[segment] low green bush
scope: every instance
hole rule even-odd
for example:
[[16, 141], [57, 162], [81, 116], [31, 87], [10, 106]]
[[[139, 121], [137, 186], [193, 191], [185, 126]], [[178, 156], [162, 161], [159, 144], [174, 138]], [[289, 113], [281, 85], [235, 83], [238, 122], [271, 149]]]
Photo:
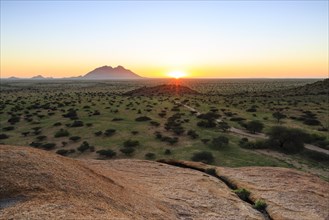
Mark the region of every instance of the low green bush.
[[244, 201], [247, 201], [249, 199], [250, 193], [249, 191], [243, 188], [238, 188], [240, 189], [237, 189], [233, 191], [238, 197]]
[[191, 159], [192, 159], [192, 161], [202, 162], [205, 163], [209, 164], [213, 162], [214, 161], [214, 157], [211, 152], [203, 151], [202, 152], [198, 152], [193, 155]]
[[264, 200], [260, 199], [256, 200], [256, 201], [253, 207], [256, 209], [262, 211], [260, 210], [265, 210], [265, 209], [267, 206], [266, 202]]

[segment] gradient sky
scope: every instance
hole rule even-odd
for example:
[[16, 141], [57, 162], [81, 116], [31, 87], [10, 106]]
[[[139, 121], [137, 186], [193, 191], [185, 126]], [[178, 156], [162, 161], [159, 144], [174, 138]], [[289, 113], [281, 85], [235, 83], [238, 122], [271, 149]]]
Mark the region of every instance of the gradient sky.
[[114, 66], [121, 65], [145, 77], [165, 77], [169, 71], [178, 70], [187, 72], [189, 77], [258, 77], [298, 77], [323, 78], [328, 77], [329, 67], [328, 58], [328, 1], [194, 1], [190, 2], [158, 1], [151, 2], [143, 1], [122, 1], [1, 1], [1, 77], [30, 77], [40, 74], [44, 76], [65, 77], [83, 75], [99, 66], [108, 65]]

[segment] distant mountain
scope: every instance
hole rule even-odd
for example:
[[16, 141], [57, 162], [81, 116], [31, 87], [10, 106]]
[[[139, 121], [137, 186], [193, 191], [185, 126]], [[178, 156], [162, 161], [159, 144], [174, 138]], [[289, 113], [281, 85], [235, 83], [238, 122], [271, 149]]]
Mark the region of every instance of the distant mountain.
[[110, 66], [104, 66], [97, 68], [92, 71], [88, 73], [84, 76], [81, 78], [86, 79], [140, 79], [143, 77], [141, 77], [135, 73], [121, 66], [116, 66], [118, 67], [113, 68]]
[[42, 75], [38, 75], [33, 77], [32, 77], [29, 79], [36, 80], [46, 80], [53, 79], [53, 77], [43, 77]]

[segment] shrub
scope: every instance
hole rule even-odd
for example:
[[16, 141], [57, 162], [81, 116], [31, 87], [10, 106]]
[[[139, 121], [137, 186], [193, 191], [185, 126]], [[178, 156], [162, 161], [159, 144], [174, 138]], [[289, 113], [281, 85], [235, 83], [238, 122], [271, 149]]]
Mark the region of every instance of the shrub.
[[197, 121], [197, 126], [201, 127], [210, 128], [216, 127], [216, 123], [212, 120], [209, 120], [205, 121], [207, 120], [203, 120], [198, 122]]
[[31, 142], [29, 145], [33, 147], [36, 147], [37, 148], [42, 146], [42, 143], [38, 142]]
[[324, 153], [319, 152], [305, 149], [302, 153], [302, 155], [318, 162], [325, 162], [329, 164], [329, 155], [328, 155]]
[[246, 124], [246, 129], [250, 132], [252, 133], [261, 132], [264, 126], [263, 123], [262, 123], [259, 121], [254, 120], [252, 121], [251, 121], [247, 123]]
[[146, 116], [142, 116], [137, 118], [134, 120], [140, 122], [145, 121], [149, 121], [152, 119]]
[[77, 141], [81, 139], [81, 137], [79, 136], [73, 136], [68, 139], [72, 141]]
[[86, 123], [87, 128], [88, 127], [90, 127], [94, 124], [90, 123]]
[[57, 122], [52, 125], [54, 126], [61, 126], [63, 124], [61, 122]]
[[106, 149], [101, 149], [103, 150], [99, 150], [95, 152], [102, 156], [103, 156], [110, 158], [114, 158], [112, 157], [116, 156], [116, 152], [110, 149], [104, 150]]
[[271, 115], [277, 120], [278, 124], [282, 118], [283, 119], [287, 117], [287, 116], [280, 112], [275, 112]]
[[64, 156], [68, 154], [69, 152], [69, 150], [61, 149], [60, 149], [55, 152], [58, 154]]
[[129, 148], [138, 146], [139, 145], [139, 141], [135, 140], [128, 140], [123, 143], [123, 144], [125, 148]]
[[303, 142], [305, 138], [306, 134], [302, 131], [298, 129], [282, 127], [283, 126], [274, 126], [276, 127], [272, 127], [268, 133], [269, 137], [268, 143], [270, 147], [282, 151], [286, 153], [292, 153], [290, 154], [301, 152], [304, 148], [304, 144]]
[[132, 131], [130, 132], [134, 135], [136, 135], [140, 132], [136, 131]]
[[89, 143], [86, 141], [85, 141], [76, 149], [81, 152], [81, 153], [89, 149], [90, 147]]
[[16, 116], [12, 116], [9, 120], [8, 118], [8, 122], [11, 124], [14, 124], [19, 122], [20, 121], [20, 117]]
[[311, 118], [308, 118], [304, 120], [303, 123], [307, 125], [313, 126], [320, 125], [321, 124], [319, 120]]
[[166, 155], [171, 155], [172, 153], [170, 149], [166, 149], [164, 153]]
[[229, 128], [230, 130], [230, 127], [226, 122], [222, 121], [218, 123], [218, 128], [224, 132], [226, 132]]
[[205, 174], [206, 173], [213, 176], [217, 176], [216, 169], [214, 168], [208, 168], [205, 170]]
[[237, 121], [235, 122], [244, 121], [247, 119], [240, 117], [233, 117], [229, 120], [232, 121]]
[[122, 118], [113, 118], [112, 121], [121, 121], [125, 119]]
[[55, 148], [56, 144], [54, 143], [46, 143], [41, 146], [41, 147], [47, 150], [49, 150]]
[[46, 138], [48, 137], [44, 135], [42, 135], [35, 138], [40, 141], [47, 139]]
[[0, 139], [6, 139], [10, 137], [6, 134], [0, 134]]
[[213, 138], [212, 143], [212, 147], [215, 149], [221, 149], [223, 147], [228, 145], [229, 141], [230, 140], [226, 137], [224, 136], [220, 136], [216, 138]]
[[9, 131], [14, 130], [14, 126], [9, 126], [7, 127], [3, 127], [2, 130], [5, 131]]
[[145, 157], [147, 159], [151, 159], [149, 160], [154, 159], [155, 159], [156, 155], [153, 153], [149, 153], [151, 152], [147, 153], [146, 152]]
[[160, 126], [160, 123], [155, 121], [150, 121], [150, 123], [151, 125], [156, 127]]
[[201, 141], [205, 144], [206, 144], [211, 140], [209, 139], [203, 138], [205, 139], [201, 139]]
[[191, 159], [194, 161], [202, 162], [205, 163], [209, 164], [213, 162], [214, 160], [214, 158], [211, 152], [202, 151], [202, 152], [195, 153], [192, 157]]
[[249, 199], [250, 193], [249, 191], [243, 188], [239, 188], [241, 189], [237, 189], [233, 191], [237, 196], [238, 194], [238, 197], [244, 201], [247, 201]]
[[131, 154], [136, 150], [133, 148], [121, 148], [120, 151], [127, 156], [133, 155]]
[[260, 199], [256, 200], [256, 201], [253, 207], [256, 209], [262, 211], [260, 210], [265, 210], [265, 209], [267, 206], [266, 202], [264, 200]]
[[117, 131], [114, 129], [107, 129], [104, 133], [105, 136], [111, 136]]
[[84, 123], [81, 121], [75, 121], [69, 126], [72, 127], [80, 127], [84, 126]]
[[55, 138], [69, 136], [69, 132], [67, 130], [61, 129], [60, 130], [56, 132], [54, 136]]
[[195, 130], [190, 130], [187, 132], [187, 136], [188, 135], [193, 139], [195, 139], [199, 137], [199, 136], [196, 132]]
[[104, 133], [102, 131], [98, 131], [94, 133], [96, 136], [100, 136]]

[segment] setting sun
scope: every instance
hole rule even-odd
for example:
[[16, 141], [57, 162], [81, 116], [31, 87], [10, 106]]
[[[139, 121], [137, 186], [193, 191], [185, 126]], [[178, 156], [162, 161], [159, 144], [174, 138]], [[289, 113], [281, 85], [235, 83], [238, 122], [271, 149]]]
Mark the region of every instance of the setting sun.
[[167, 75], [174, 78], [178, 79], [186, 76], [187, 74], [185, 72], [179, 71], [171, 71], [173, 72], [169, 72]]

